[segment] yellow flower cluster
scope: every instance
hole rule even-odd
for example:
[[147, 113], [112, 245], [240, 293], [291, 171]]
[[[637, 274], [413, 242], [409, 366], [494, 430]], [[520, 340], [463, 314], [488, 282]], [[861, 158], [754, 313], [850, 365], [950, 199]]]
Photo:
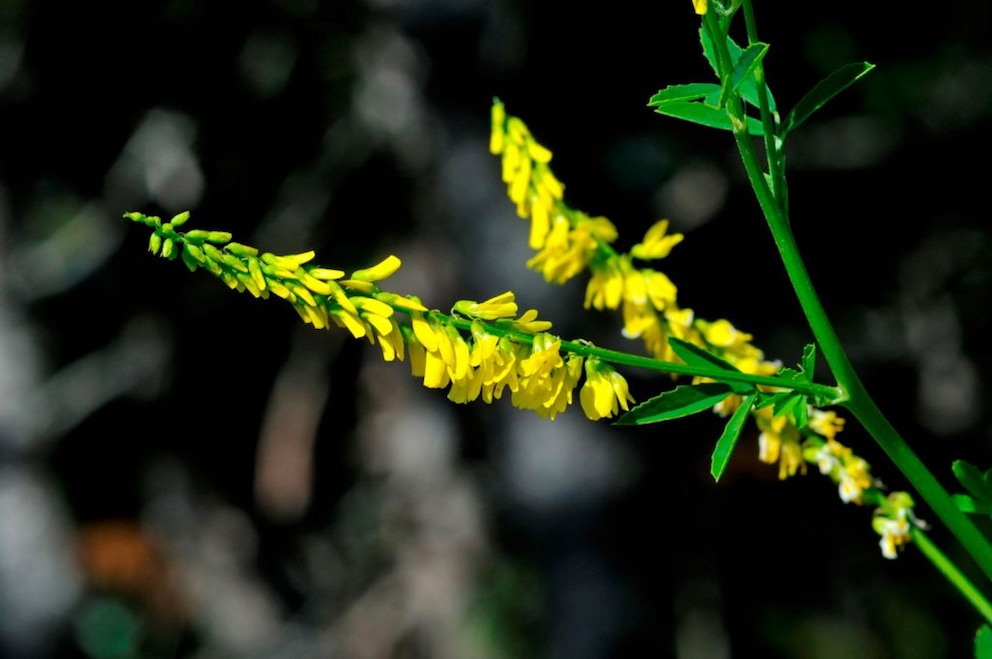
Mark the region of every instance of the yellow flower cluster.
[[[615, 226], [605, 217], [591, 218], [563, 202], [563, 186], [550, 170], [551, 152], [536, 141], [521, 119], [508, 115], [500, 100], [493, 101], [491, 152], [502, 157], [503, 179], [522, 219], [531, 219], [530, 246], [538, 252], [527, 265], [543, 274], [547, 281], [560, 284], [587, 270], [590, 275], [585, 294], [585, 308], [621, 310], [624, 337], [642, 339], [649, 354], [662, 361], [680, 362], [669, 342], [670, 337], [690, 342], [723, 359], [745, 373], [765, 376], [776, 375], [782, 363], [766, 360], [762, 351], [751, 343], [753, 337], [725, 320], [709, 321], [695, 317], [693, 310], [678, 306], [676, 285], [663, 273], [650, 267], [639, 267], [636, 262], [664, 259], [683, 239], [682, 234], [669, 233], [669, 220], [658, 220], [627, 254], [618, 253], [611, 245], [618, 238]], [[782, 479], [807, 471], [807, 463], [817, 465], [821, 473], [835, 481], [842, 500], [861, 504], [867, 492], [880, 496], [867, 463], [834, 438], [845, 422], [834, 413], [807, 407], [808, 420], [801, 429], [794, 412], [775, 413], [770, 406], [751, 411], [759, 430], [759, 460], [777, 465]], [[599, 410], [615, 412], [625, 399], [622, 391], [613, 389], [609, 407], [595, 404], [597, 390], [606, 398], [608, 379], [594, 374], [596, 366], [587, 359], [587, 383], [581, 395], [586, 414], [594, 419]], [[713, 409], [724, 417], [733, 413], [742, 402], [741, 396], [730, 395]], [[707, 12], [706, 0], [693, 1], [698, 14]], [[903, 535], [887, 533], [888, 542], [898, 543]], [[770, 387], [758, 387], [772, 393]]]
[[[378, 344], [386, 361], [404, 360], [408, 354], [412, 373], [428, 388], [448, 389], [448, 399], [462, 404], [479, 399], [491, 403], [509, 389], [512, 405], [553, 419], [572, 403], [574, 390], [582, 376], [585, 356], [564, 350], [560, 339], [548, 333], [552, 323], [538, 319], [538, 311], [531, 309], [519, 316], [514, 294], [509, 291], [482, 302], [463, 300], [456, 302], [450, 315], [427, 309], [415, 296], [404, 296], [381, 290], [377, 284], [395, 273], [402, 264], [392, 255], [373, 267], [357, 270], [345, 279], [345, 272], [312, 266], [313, 252], [293, 255], [259, 254], [258, 249], [232, 241], [230, 233], [195, 230], [183, 232], [177, 230], [189, 217], [184, 212], [165, 224], [158, 217], [129, 212], [125, 217], [153, 228], [149, 250], [170, 260], [180, 256], [190, 270], [205, 269], [236, 290], [266, 299], [271, 293], [289, 302], [303, 320], [317, 328], [336, 326], [347, 329], [355, 338], [365, 337], [373, 344]], [[590, 419], [610, 417], [633, 402], [624, 379], [606, 364], [587, 365], [581, 406]]]

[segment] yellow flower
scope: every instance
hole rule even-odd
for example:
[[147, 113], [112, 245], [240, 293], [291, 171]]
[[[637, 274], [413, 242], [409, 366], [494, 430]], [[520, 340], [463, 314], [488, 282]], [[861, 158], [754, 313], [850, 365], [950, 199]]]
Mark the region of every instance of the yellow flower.
[[490, 150], [493, 155], [499, 155], [503, 150], [505, 135], [505, 124], [506, 116], [505, 107], [499, 99], [494, 99], [491, 111], [491, 129]]
[[666, 235], [670, 220], [664, 219], [654, 224], [646, 233], [643, 241], [633, 246], [630, 253], [635, 258], [646, 260], [660, 259], [668, 256], [672, 248], [683, 240], [684, 236], [680, 234]]
[[591, 420], [614, 417], [621, 407], [624, 411], [629, 411], [629, 404], [635, 401], [630, 394], [626, 380], [614, 369], [595, 358], [586, 358], [585, 366], [586, 380], [580, 392], [580, 403], [585, 414]]
[[390, 255], [379, 263], [369, 268], [358, 270], [352, 273], [351, 280], [362, 282], [375, 282], [383, 280], [389, 277], [397, 271], [401, 265], [400, 259], [394, 255]]
[[808, 427], [829, 440], [833, 440], [837, 434], [842, 430], [845, 424], [845, 419], [839, 416], [833, 411], [826, 411], [814, 409], [810, 411]]
[[794, 475], [798, 472], [805, 473], [806, 469], [801, 447], [799, 431], [789, 421], [786, 416], [773, 417], [771, 408], [763, 408], [754, 414], [759, 428], [762, 432], [759, 436], [759, 460], [767, 464], [779, 463], [779, 478], [784, 479]]
[[491, 320], [516, 316], [518, 307], [515, 301], [515, 294], [511, 291], [507, 291], [501, 294], [480, 303], [468, 300], [459, 300], [453, 307], [453, 312], [475, 319]]
[[708, 5], [707, 0], [693, 0], [693, 4], [696, 15], [703, 15], [707, 13]]
[[625, 279], [624, 271], [622, 267], [621, 257], [614, 257], [592, 268], [592, 275], [587, 285], [584, 304], [585, 308], [593, 307], [598, 310], [618, 308], [623, 298]]
[[531, 334], [535, 334], [546, 331], [552, 327], [552, 323], [549, 321], [538, 320], [538, 311], [535, 309], [529, 309], [517, 319], [508, 323], [510, 327]]

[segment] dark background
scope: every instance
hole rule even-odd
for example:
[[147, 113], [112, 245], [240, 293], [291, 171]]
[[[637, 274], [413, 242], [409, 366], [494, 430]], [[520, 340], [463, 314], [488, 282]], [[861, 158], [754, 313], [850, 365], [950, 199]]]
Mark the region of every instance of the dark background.
[[[395, 253], [405, 264], [388, 286], [438, 308], [512, 289], [562, 334], [622, 348], [617, 317], [581, 309], [584, 280], [553, 288], [525, 268], [527, 225], [516, 218], [487, 149], [491, 97], [499, 96], [551, 150], [570, 205], [614, 220], [625, 250], [662, 216], [687, 238], [660, 266], [679, 287], [679, 302], [704, 318], [729, 318], [772, 357], [794, 364], [810, 337], [726, 135], [659, 117], [645, 106], [652, 93], [671, 83], [709, 80], [689, 2], [591, 3], [442, 0], [67, 3], [0, 2], [0, 655], [14, 657], [598, 658], [603, 657], [967, 657], [978, 618], [912, 547], [894, 562], [881, 558], [868, 510], [845, 504], [817, 473], [779, 483], [775, 468], [757, 463], [756, 431], [747, 430], [728, 474], [717, 486], [706, 473], [720, 422], [708, 415], [629, 431], [588, 422], [574, 409], [552, 423], [503, 404], [455, 406], [344, 333], [308, 330], [287, 305], [234, 294], [207, 275], [147, 255], [147, 230], [119, 218], [127, 210], [166, 215], [190, 209], [192, 227], [232, 231], [237, 240], [279, 253], [316, 249], [321, 264], [350, 271]], [[783, 109], [839, 64], [868, 59], [879, 68], [792, 137], [788, 151], [794, 229], [822, 298], [866, 383], [910, 443], [948, 486], [952, 459], [989, 465], [990, 260], [987, 189], [992, 74], [987, 3], [953, 2], [924, 10], [865, 3], [757, 7], [769, 80]], [[904, 488], [903, 478], [851, 419], [841, 439], [865, 457], [888, 488]], [[627, 375], [639, 401], [667, 383], [633, 371]], [[934, 522], [933, 539], [967, 566], [950, 537]]]

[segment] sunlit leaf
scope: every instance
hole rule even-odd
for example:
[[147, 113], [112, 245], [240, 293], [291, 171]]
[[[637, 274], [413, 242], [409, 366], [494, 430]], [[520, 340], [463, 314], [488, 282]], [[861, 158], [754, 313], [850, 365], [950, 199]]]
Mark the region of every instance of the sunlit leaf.
[[[665, 103], [655, 108], [655, 112], [694, 123], [723, 130], [732, 130], [733, 126], [730, 119], [725, 110], [698, 102], [674, 101]], [[760, 121], [748, 116], [746, 122], [748, 133], [754, 136], [763, 136], [763, 129]]]
[[745, 398], [730, 419], [716, 445], [712, 456], [711, 473], [715, 480], [719, 481], [727, 466], [747, 418], [757, 396], [757, 393], [752, 393]]
[[[668, 342], [674, 353], [687, 365], [699, 368], [715, 368], [736, 373], [740, 373], [739, 369], [721, 358], [696, 345], [677, 338], [671, 337]], [[726, 382], [736, 393], [743, 395], [754, 391], [754, 385], [742, 382]]]
[[689, 83], [669, 86], [661, 90], [652, 96], [648, 103], [648, 107], [655, 107], [666, 103], [680, 101], [693, 101], [703, 99], [715, 91], [719, 94], [720, 86], [713, 83]]
[[835, 96], [876, 67], [872, 64], [865, 62], [845, 65], [822, 80], [805, 95], [788, 114], [784, 123], [784, 135], [788, 134], [804, 122], [814, 113]]
[[730, 386], [720, 383], [704, 383], [693, 385], [683, 385], [654, 397], [634, 407], [617, 421], [616, 425], [644, 425], [691, 415], [711, 408], [734, 392]]
[[731, 77], [731, 88], [737, 92], [743, 83], [748, 80], [754, 80], [753, 76], [754, 71], [768, 52], [769, 44], [758, 42], [745, 49], [736, 62]]

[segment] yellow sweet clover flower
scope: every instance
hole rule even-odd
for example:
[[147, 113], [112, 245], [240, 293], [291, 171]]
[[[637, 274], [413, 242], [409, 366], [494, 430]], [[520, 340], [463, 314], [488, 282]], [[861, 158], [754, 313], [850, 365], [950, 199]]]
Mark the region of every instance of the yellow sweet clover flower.
[[580, 403], [587, 417], [593, 420], [614, 417], [621, 408], [625, 411], [630, 410], [629, 405], [635, 402], [629, 391], [626, 380], [613, 368], [597, 359], [591, 357], [586, 359], [585, 364], [586, 380], [580, 392]]
[[[157, 238], [148, 242], [152, 251], [170, 259], [180, 256], [190, 269], [205, 268], [232, 288], [265, 298], [272, 294], [289, 301], [302, 319], [320, 329], [335, 325], [380, 347], [384, 361], [401, 361], [409, 357], [411, 374], [421, 379], [426, 388], [447, 389], [448, 399], [463, 404], [479, 399], [491, 403], [509, 389], [514, 406], [532, 410], [551, 420], [570, 406], [583, 372], [584, 356], [563, 351], [561, 339], [547, 333], [552, 323], [539, 319], [537, 310], [530, 309], [517, 317], [518, 307], [512, 290], [483, 301], [461, 300], [454, 305], [451, 316], [427, 309], [418, 298], [381, 290], [377, 284], [397, 272], [402, 262], [392, 255], [372, 267], [356, 270], [347, 279], [343, 271], [312, 266], [313, 252], [290, 255], [260, 254], [256, 248], [231, 242], [229, 233], [197, 231], [181, 233], [159, 219], [136, 213], [126, 216], [152, 227]], [[538, 160], [550, 158], [532, 145], [526, 153]], [[524, 128], [511, 126], [511, 136], [519, 136]]]
[[767, 407], [755, 411], [754, 416], [761, 431], [759, 438], [759, 461], [769, 464], [779, 463], [779, 478], [784, 479], [794, 475], [798, 472], [805, 473], [806, 469], [800, 442], [800, 434], [793, 424], [784, 416], [773, 416], [772, 409]]
[[636, 244], [631, 248], [630, 255], [635, 258], [646, 260], [660, 259], [668, 256], [672, 248], [683, 240], [684, 236], [680, 234], [667, 234], [669, 220], [662, 219], [650, 227], [641, 243]]
[[841, 501], [861, 504], [866, 490], [877, 487], [871, 474], [869, 464], [862, 458], [854, 454], [852, 450], [829, 436], [825, 442], [816, 437], [806, 442], [803, 453], [804, 459], [817, 465], [820, 473], [832, 479], [838, 486], [838, 491]]
[[518, 308], [513, 291], [507, 291], [499, 295], [480, 303], [468, 300], [461, 300], [455, 303], [452, 309], [453, 312], [470, 318], [489, 320], [493, 320], [501, 318], [511, 318], [516, 316]]
[[839, 416], [832, 410], [828, 411], [820, 410], [815, 408], [810, 410], [808, 427], [815, 432], [829, 440], [833, 440], [840, 431], [844, 429], [845, 419]]
[[586, 269], [600, 246], [615, 240], [618, 234], [614, 225], [604, 217], [591, 218], [578, 211], [574, 211], [572, 220], [561, 214], [556, 215], [540, 247], [531, 246], [540, 251], [527, 262], [527, 266], [541, 273], [549, 283], [563, 284]]
[[693, 4], [696, 15], [706, 15], [708, 8], [708, 0], [693, 0]]
[[912, 541], [911, 526], [925, 527], [924, 523], [915, 517], [913, 510], [914, 503], [910, 495], [904, 492], [894, 492], [875, 511], [872, 522], [873, 529], [881, 536], [879, 543], [880, 548], [884, 557], [890, 559], [896, 558], [901, 547]]

